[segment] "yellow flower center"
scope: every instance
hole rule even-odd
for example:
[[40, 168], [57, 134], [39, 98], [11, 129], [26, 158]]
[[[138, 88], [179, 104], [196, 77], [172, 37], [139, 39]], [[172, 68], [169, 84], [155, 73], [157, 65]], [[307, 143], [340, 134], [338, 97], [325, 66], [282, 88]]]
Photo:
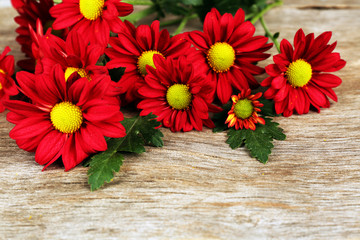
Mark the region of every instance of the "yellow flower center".
[[148, 51], [144, 51], [138, 59], [138, 61], [137, 63], [139, 72], [144, 76], [148, 75], [147, 74], [146, 67], [148, 65], [154, 68], [155, 68], [154, 62], [153, 60], [153, 56], [156, 54], [158, 54], [164, 57], [160, 52], [154, 50], [150, 50]]
[[306, 85], [311, 79], [312, 75], [312, 69], [310, 64], [301, 58], [290, 64], [285, 74], [286, 77], [290, 84], [294, 87], [302, 87]]
[[87, 78], [90, 82], [91, 80], [91, 79], [89, 75], [87, 74], [85, 70], [81, 68], [69, 67], [65, 70], [65, 81], [67, 81], [70, 76], [75, 72], [77, 72], [78, 73], [80, 77], [84, 77]]
[[104, 0], [79, 0], [79, 6], [81, 14], [87, 19], [92, 21], [95, 20], [101, 16], [102, 14], [103, 9], [104, 5]]
[[69, 102], [63, 102], [56, 104], [52, 109], [50, 113], [50, 118], [54, 128], [63, 133], [72, 133], [78, 130], [83, 122], [83, 117], [81, 109], [77, 106]]
[[232, 46], [225, 42], [218, 42], [213, 45], [210, 48], [207, 55], [207, 59], [209, 64], [215, 72], [219, 73], [228, 71], [233, 65], [235, 60], [235, 51]]
[[[0, 74], [6, 74], [1, 68], [0, 70]], [[2, 84], [0, 82], [0, 90], [4, 89], [3, 88]]]
[[166, 96], [167, 101], [169, 105], [173, 108], [178, 110], [182, 110], [188, 108], [191, 102], [192, 95], [191, 94], [187, 85], [181, 84], [175, 84], [168, 88]]
[[245, 98], [240, 100], [235, 104], [234, 111], [235, 114], [238, 118], [245, 119], [251, 116], [254, 110], [254, 108], [251, 100]]

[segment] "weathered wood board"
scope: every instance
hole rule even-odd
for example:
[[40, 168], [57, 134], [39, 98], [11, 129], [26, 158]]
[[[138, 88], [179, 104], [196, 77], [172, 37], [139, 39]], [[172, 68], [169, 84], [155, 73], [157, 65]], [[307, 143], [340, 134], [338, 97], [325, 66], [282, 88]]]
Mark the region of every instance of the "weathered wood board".
[[[225, 133], [214, 134], [208, 129], [202, 132], [175, 133], [163, 128], [165, 146], [161, 149], [147, 148], [148, 152], [138, 156], [128, 155], [121, 170], [110, 184], [95, 192], [90, 192], [87, 183], [86, 168], [78, 167], [68, 172], [55, 165], [42, 172], [42, 167], [35, 163], [33, 154], [22, 151], [7, 135], [13, 125], [5, 121], [6, 112], [0, 115], [0, 239], [241, 239], [360, 239], [360, 78], [358, 74], [360, 67], [360, 0], [334, 1], [298, 1], [292, 0], [265, 15], [269, 28], [274, 32], [281, 32], [280, 38], [292, 39], [298, 28], [302, 27], [306, 33], [315, 32], [316, 36], [325, 31], [333, 31], [332, 41], [338, 40], [337, 50], [347, 62], [346, 68], [337, 73], [343, 80], [343, 84], [335, 90], [339, 99], [338, 103], [332, 103], [331, 108], [322, 110], [320, 114], [312, 112], [306, 115], [276, 118], [287, 133], [287, 141], [276, 142], [269, 163], [264, 165], [251, 158], [245, 149], [231, 150], [225, 142]], [[15, 41], [14, 9], [0, 9], [0, 50], [10, 44], [17, 59], [21, 58], [20, 48]], [[199, 22], [193, 22], [189, 29], [200, 28]], [[260, 64], [264, 66], [270, 63], [270, 59]]]

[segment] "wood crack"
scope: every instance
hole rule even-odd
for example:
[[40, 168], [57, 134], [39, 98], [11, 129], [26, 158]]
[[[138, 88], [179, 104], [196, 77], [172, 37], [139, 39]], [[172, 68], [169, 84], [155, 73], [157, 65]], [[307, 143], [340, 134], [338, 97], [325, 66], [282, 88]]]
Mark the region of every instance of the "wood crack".
[[360, 6], [356, 6], [342, 5], [308, 5], [306, 6], [301, 6], [297, 7], [298, 9], [303, 10], [351, 10], [360, 9]]

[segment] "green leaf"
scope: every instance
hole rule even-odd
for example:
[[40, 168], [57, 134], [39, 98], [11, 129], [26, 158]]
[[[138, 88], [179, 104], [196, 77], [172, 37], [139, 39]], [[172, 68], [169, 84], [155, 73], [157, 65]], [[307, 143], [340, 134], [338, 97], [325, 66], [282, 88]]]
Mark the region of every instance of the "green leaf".
[[215, 125], [215, 127], [213, 130], [213, 132], [220, 132], [224, 131], [228, 129], [228, 126], [225, 122], [228, 116], [228, 113], [231, 108], [232, 104], [227, 104], [221, 107], [225, 110], [215, 114], [214, 115], [212, 119]]
[[272, 143], [272, 139], [270, 135], [266, 134], [259, 134], [259, 131], [254, 130], [256, 131], [249, 130], [247, 129], [245, 142], [245, 146], [249, 149], [251, 156], [257, 158], [260, 162], [265, 163], [268, 161], [268, 155], [272, 154], [271, 153], [271, 149], [275, 146]]
[[260, 162], [265, 163], [268, 161], [268, 157], [271, 153], [271, 149], [275, 146], [272, 143], [273, 139], [280, 140], [285, 140], [287, 135], [283, 134], [283, 129], [278, 127], [279, 124], [271, 121], [273, 120], [269, 118], [265, 118], [265, 125], [257, 124], [256, 126], [256, 130], [254, 131], [250, 129], [242, 129], [236, 130], [233, 128], [229, 129], [227, 142], [233, 150], [234, 149], [242, 146], [245, 144], [246, 148], [250, 151], [250, 156], [257, 158]]
[[124, 158], [121, 153], [116, 153], [112, 154], [98, 154], [96, 155], [92, 158], [90, 164], [89, 162], [90, 167], [88, 171], [88, 182], [90, 185], [91, 191], [93, 191], [99, 189], [105, 182], [109, 183], [113, 178], [114, 176], [114, 172], [118, 172], [120, 170], [120, 166], [122, 165]]
[[112, 81], [117, 82], [119, 82], [125, 72], [125, 69], [127, 68], [121, 67], [117, 68], [111, 69], [108, 70]]
[[203, 0], [182, 0], [182, 3], [186, 5], [198, 6], [203, 4]]
[[122, 143], [117, 150], [120, 151], [139, 153], [145, 152], [144, 145], [151, 145], [157, 147], [162, 147], [163, 143], [162, 139], [163, 135], [160, 130], [155, 128], [160, 126], [161, 123], [155, 120], [156, 116], [152, 114], [150, 114], [144, 117], [136, 117], [124, 119], [122, 123], [126, 130], [127, 134], [124, 138]]
[[91, 192], [99, 188], [106, 182], [110, 182], [114, 178], [114, 173], [119, 171], [124, 158], [120, 152], [140, 153], [145, 152], [144, 145], [151, 145], [157, 147], [162, 147], [164, 143], [162, 139], [163, 135], [159, 129], [154, 129], [160, 126], [160, 122], [155, 120], [156, 116], [152, 114], [150, 114], [144, 117], [138, 116], [131, 118], [125, 118], [122, 123], [126, 130], [126, 136], [122, 138], [108, 138], [107, 143], [108, 149], [105, 151], [93, 156], [87, 163], [86, 165], [90, 167], [88, 171], [88, 183], [90, 184]]
[[227, 139], [226, 143], [228, 143], [232, 149], [235, 149], [240, 147], [243, 145], [246, 138], [246, 135], [248, 130], [244, 129], [240, 130], [235, 130], [234, 128], [230, 128], [228, 132], [228, 134], [229, 138]]
[[264, 99], [266, 98], [262, 97], [258, 99], [264, 106], [260, 108], [261, 110], [260, 114], [264, 116], [270, 116], [272, 117], [279, 116], [279, 114], [276, 114], [274, 103], [272, 100]]
[[269, 118], [264, 118], [265, 122], [265, 125], [262, 125], [258, 124], [257, 129], [263, 133], [266, 134], [270, 135], [273, 139], [280, 140], [284, 140], [286, 139], [286, 135], [283, 133], [283, 129], [279, 127], [279, 123], [271, 121], [273, 120]]
[[200, 2], [200, 5], [202, 1], [196, 0], [152, 0], [156, 9], [157, 9], [159, 17], [165, 17], [165, 15], [170, 14], [179, 15], [183, 16], [187, 15], [192, 11], [192, 7], [191, 5], [195, 6], [199, 5]]

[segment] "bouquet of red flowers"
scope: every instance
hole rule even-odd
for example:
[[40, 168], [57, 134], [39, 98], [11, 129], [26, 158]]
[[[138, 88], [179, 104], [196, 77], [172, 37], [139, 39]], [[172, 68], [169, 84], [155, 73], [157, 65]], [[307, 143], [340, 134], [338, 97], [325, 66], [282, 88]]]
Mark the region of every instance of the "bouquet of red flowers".
[[[207, 4], [200, 1], [144, 1], [150, 6], [132, 14], [133, 6], [130, 1], [112, 0], [65, 0], [56, 4], [51, 0], [12, 0], [12, 4], [19, 14], [14, 20], [19, 24], [17, 40], [27, 58], [17, 63], [21, 69], [14, 78], [14, 57], [8, 54], [10, 50], [7, 46], [0, 57], [0, 111], [8, 109], [7, 118], [14, 126], [9, 135], [21, 149], [35, 153], [35, 161], [46, 167], [58, 160], [63, 161], [66, 172], [81, 163], [88, 167], [89, 183], [93, 191], [112, 180], [114, 173], [120, 170], [124, 152], [141, 153], [145, 151], [144, 145], [159, 147], [163, 146], [161, 127], [169, 128], [173, 132], [201, 131], [204, 127], [211, 128], [216, 132], [228, 130], [227, 143], [234, 149], [244, 145], [249, 149], [251, 155], [265, 164], [273, 146], [272, 139], [285, 140], [286, 136], [272, 117], [281, 115], [288, 117], [294, 114], [307, 114], [311, 107], [317, 110], [330, 107], [330, 99], [337, 101], [337, 97], [333, 89], [341, 84], [341, 79], [330, 73], [342, 69], [346, 63], [334, 50], [337, 43], [330, 43], [332, 32], [325, 32], [316, 37], [311, 33], [306, 35], [301, 28], [297, 31], [292, 45], [286, 38], [278, 43], [279, 33], [271, 34], [262, 16], [273, 7], [281, 5], [282, 1], [213, 1]], [[167, 14], [179, 15], [178, 19], [163, 23], [163, 26], [180, 23], [172, 37], [167, 29], [160, 29], [160, 20], [155, 20], [149, 25], [133, 25], [136, 21], [157, 11], [159, 19]], [[188, 20], [198, 16], [203, 22], [203, 31], [182, 31]], [[274, 62], [262, 69], [257, 63], [271, 57], [267, 52], [274, 44], [280, 53], [272, 57]], [[254, 23], [259, 21], [266, 32], [265, 36], [256, 36]], [[140, 115], [125, 119], [120, 108], [132, 113], [138, 111]], [[258, 82], [265, 72], [269, 76]]]

